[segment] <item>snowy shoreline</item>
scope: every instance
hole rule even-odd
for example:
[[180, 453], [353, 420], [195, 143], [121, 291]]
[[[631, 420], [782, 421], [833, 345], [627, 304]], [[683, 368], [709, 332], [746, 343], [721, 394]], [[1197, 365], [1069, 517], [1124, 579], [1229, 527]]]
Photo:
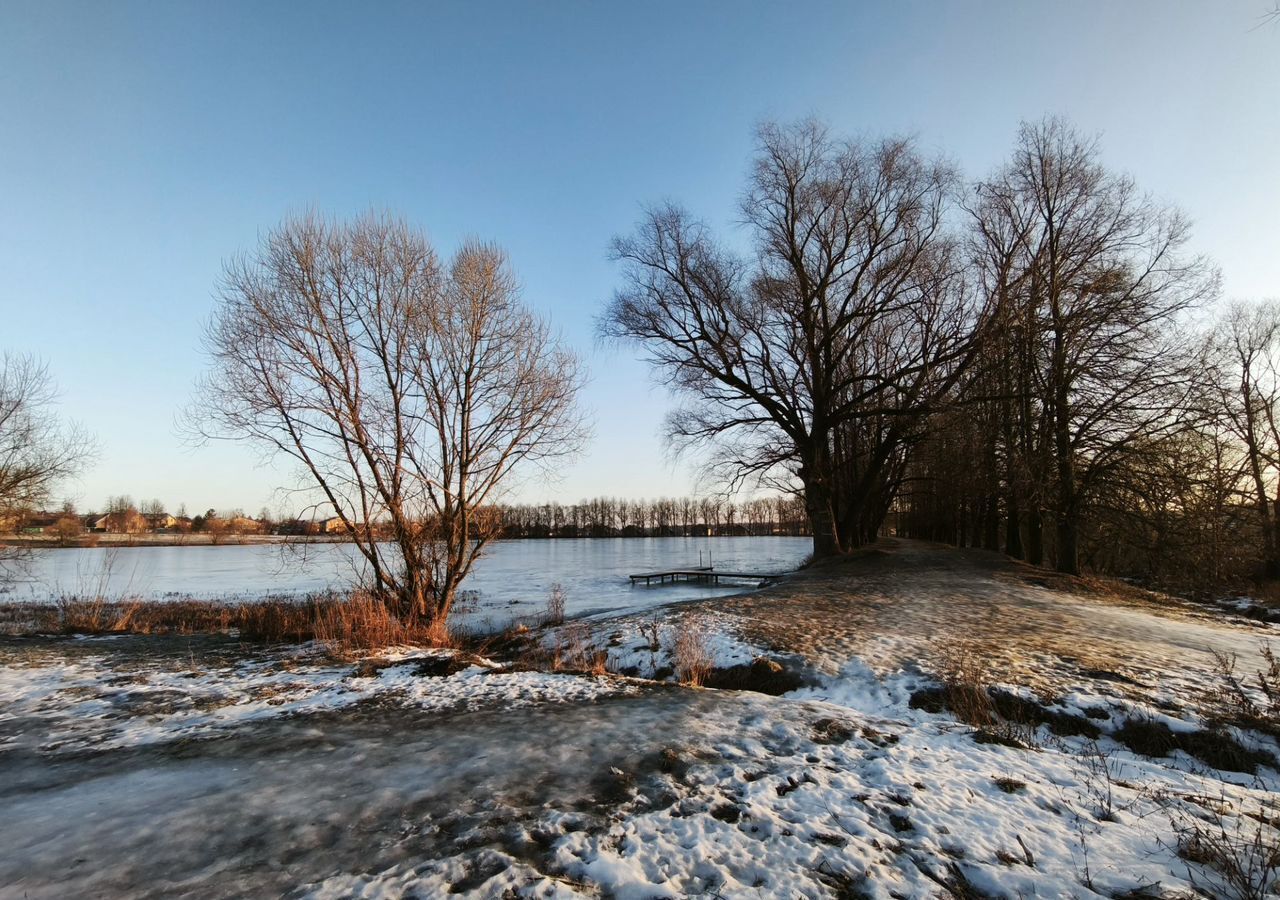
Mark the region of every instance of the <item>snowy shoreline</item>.
[[[1192, 850], [1210, 834], [1278, 841], [1275, 759], [1241, 772], [1214, 768], [1180, 745], [1146, 757], [1121, 740], [1127, 722], [1151, 723], [1177, 738], [1206, 729], [1214, 646], [1248, 650], [1269, 632], [1013, 584], [977, 569], [929, 570], [929, 559], [912, 559], [909, 572], [882, 567], [815, 574], [748, 597], [684, 604], [644, 615], [569, 623], [538, 638], [549, 647], [579, 641], [607, 657], [607, 669], [666, 679], [524, 670], [492, 661], [408, 648], [359, 666], [332, 662], [308, 647], [254, 648], [224, 637], [0, 638], [0, 769], [8, 815], [0, 824], [0, 896], [287, 893], [300, 896], [653, 897], [758, 897], [1103, 896], [1231, 896], [1219, 872]], [[946, 680], [951, 662], [937, 649], [962, 637], [979, 653], [992, 642], [1007, 652], [982, 657], [989, 686], [1051, 717], [998, 732], [1003, 743], [923, 700]], [[767, 661], [803, 676], [804, 684], [777, 695], [677, 686], [675, 642], [695, 628], [716, 671]], [[1083, 606], [1102, 622], [1064, 657], [1055, 630], [1071, 626]], [[1227, 728], [1259, 761], [1280, 753], [1274, 737]], [[1001, 621], [1018, 609], [1021, 627], [974, 631], [981, 612]], [[1115, 657], [1140, 635], [1141, 656]], [[1093, 723], [1097, 732], [1068, 734], [1072, 722]], [[896, 633], [883, 627], [891, 611], [902, 625]], [[1037, 654], [1010, 666], [1009, 653]], [[843, 609], [844, 632], [828, 614]]]

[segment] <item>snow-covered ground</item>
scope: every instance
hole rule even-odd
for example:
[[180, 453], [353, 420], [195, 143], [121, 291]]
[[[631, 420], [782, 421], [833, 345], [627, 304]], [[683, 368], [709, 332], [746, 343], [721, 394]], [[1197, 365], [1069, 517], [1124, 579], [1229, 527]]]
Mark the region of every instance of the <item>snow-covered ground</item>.
[[[523, 671], [406, 649], [361, 667], [327, 661], [312, 648], [250, 649], [226, 638], [3, 639], [0, 655], [0, 897], [280, 895], [325, 897], [935, 897], [1231, 896], [1212, 868], [1177, 854], [1196, 827], [1277, 844], [1279, 774], [1265, 763], [1249, 771], [1221, 771], [1179, 749], [1157, 759], [1140, 755], [1116, 736], [1128, 721], [1163, 723], [1179, 734], [1201, 729], [1215, 650], [1239, 652], [1242, 673], [1257, 666], [1259, 642], [1280, 638], [1280, 630], [1030, 582], [1022, 569], [903, 542], [878, 559], [803, 574], [775, 588], [739, 598], [671, 607], [662, 614], [574, 623], [539, 637], [546, 647], [602, 650], [613, 670], [673, 678], [682, 635], [724, 669], [768, 657], [808, 682], [782, 696], [687, 687], [614, 675], [589, 676]], [[1093, 723], [1095, 732], [1022, 726], [1020, 747], [981, 741], [982, 733], [920, 700], [959, 652], [986, 671], [991, 683], [1069, 722]], [[1270, 737], [1233, 733], [1256, 755], [1280, 752]]]

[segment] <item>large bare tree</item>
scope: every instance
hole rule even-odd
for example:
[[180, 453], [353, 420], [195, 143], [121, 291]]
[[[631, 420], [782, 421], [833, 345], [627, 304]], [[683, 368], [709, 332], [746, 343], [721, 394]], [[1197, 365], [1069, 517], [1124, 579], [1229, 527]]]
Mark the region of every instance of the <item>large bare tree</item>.
[[[60, 420], [55, 409], [57, 390], [45, 364], [31, 356], [6, 353], [0, 357], [0, 521], [16, 521], [23, 513], [41, 508], [51, 501], [58, 485], [77, 474], [91, 457], [94, 447], [92, 440], [80, 427]], [[12, 563], [24, 555], [16, 548], [0, 548], [0, 576], [4, 576]]]
[[213, 362], [192, 408], [194, 425], [204, 437], [248, 439], [272, 455], [283, 454], [300, 464], [306, 485], [342, 522], [362, 556], [368, 587], [401, 614], [444, 624], [462, 579], [501, 526], [492, 509], [520, 466], [549, 464], [577, 450], [584, 433], [575, 402], [581, 379], [578, 359], [555, 339], [547, 323], [520, 304], [516, 282], [503, 253], [491, 244], [468, 243], [444, 266], [423, 236], [401, 220], [372, 214], [345, 224], [311, 215], [287, 221], [265, 237], [256, 253], [228, 264], [206, 342]]
[[1081, 527], [1091, 492], [1124, 468], [1127, 453], [1184, 426], [1176, 412], [1186, 406], [1196, 371], [1179, 328], [1184, 312], [1216, 295], [1217, 273], [1204, 259], [1185, 253], [1190, 224], [1177, 210], [1161, 205], [1139, 191], [1131, 178], [1108, 171], [1101, 161], [1097, 143], [1056, 118], [1023, 125], [1012, 161], [980, 186], [975, 212], [980, 261], [987, 294], [999, 303], [1001, 327], [991, 331], [1000, 348], [1015, 424], [1006, 451], [1015, 462], [1010, 503], [1029, 521], [1033, 561], [1038, 562], [1039, 505], [1047, 505], [1053, 517], [1055, 562], [1061, 572], [1078, 572]]
[[1280, 495], [1276, 488], [1280, 467], [1280, 303], [1273, 301], [1254, 304], [1234, 303], [1227, 308], [1206, 343], [1205, 384], [1207, 388], [1208, 412], [1238, 441], [1249, 486], [1250, 504], [1256, 512], [1262, 540], [1263, 573], [1272, 579], [1280, 575]]
[[969, 304], [955, 245], [944, 228], [956, 181], [949, 166], [924, 158], [908, 140], [890, 139], [867, 143], [836, 138], [811, 120], [792, 126], [765, 125], [759, 130], [757, 153], [740, 210], [755, 247], [748, 257], [731, 252], [685, 211], [670, 205], [651, 210], [634, 235], [615, 241], [615, 256], [625, 264], [625, 283], [600, 321], [604, 336], [638, 342], [662, 377], [686, 402], [669, 419], [669, 433], [678, 445], [711, 445], [713, 460], [733, 484], [749, 479], [799, 490], [812, 522], [815, 556], [828, 556], [873, 537], [885, 510], [901, 448], [912, 436], [922, 413], [944, 396], [972, 352], [979, 314]]

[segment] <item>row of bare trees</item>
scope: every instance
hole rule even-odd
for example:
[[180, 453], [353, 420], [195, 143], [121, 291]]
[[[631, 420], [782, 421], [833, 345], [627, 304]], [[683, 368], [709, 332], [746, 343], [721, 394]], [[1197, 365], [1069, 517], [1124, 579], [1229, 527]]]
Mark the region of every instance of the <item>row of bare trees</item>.
[[732, 535], [808, 535], [808, 522], [803, 503], [795, 497], [779, 495], [735, 502], [716, 497], [688, 497], [647, 500], [601, 497], [568, 505], [556, 503], [503, 505], [500, 509], [504, 536], [513, 538]]
[[948, 442], [949, 464], [965, 449], [970, 470], [985, 480], [980, 528], [988, 540], [1003, 516], [1008, 552], [1038, 564], [1045, 558], [1045, 527], [1051, 528], [1053, 557], [1059, 571], [1078, 572], [1082, 530], [1091, 502], [1121, 480], [1134, 453], [1163, 441], [1180, 430], [1201, 371], [1187, 350], [1184, 314], [1215, 296], [1216, 272], [1202, 259], [1185, 254], [1189, 226], [1181, 216], [1139, 192], [1131, 178], [1108, 172], [1098, 159], [1097, 146], [1057, 120], [1023, 128], [1012, 161], [976, 189], [972, 246], [976, 288], [992, 310], [976, 357], [958, 388], [951, 433], [934, 439]]
[[963, 413], [942, 418], [916, 453], [899, 503], [898, 528], [902, 533], [995, 549], [1038, 563], [1052, 561], [1061, 569], [1074, 549], [1079, 567], [1129, 576], [1160, 587], [1193, 592], [1217, 592], [1255, 578], [1280, 576], [1280, 376], [1280, 305], [1274, 302], [1229, 304], [1205, 329], [1176, 332], [1181, 341], [1134, 363], [1132, 381], [1115, 380], [1118, 388], [1138, 381], [1151, 384], [1142, 419], [1111, 427], [1079, 461], [1073, 543], [1064, 544], [1058, 527], [1065, 505], [1046, 412], [1036, 404], [1014, 407], [976, 387]]
[[[1221, 569], [1240, 539], [1254, 542], [1269, 572], [1280, 570], [1279, 440], [1273, 416], [1275, 315], [1271, 307], [1235, 310], [1211, 340], [1188, 330], [1189, 314], [1217, 296], [1218, 278], [1208, 261], [1188, 253], [1188, 223], [1102, 164], [1097, 145], [1060, 120], [1024, 125], [1008, 163], [976, 184], [905, 139], [846, 140], [814, 122], [764, 127], [739, 209], [750, 249], [745, 254], [674, 204], [651, 209], [633, 234], [614, 242], [624, 283], [599, 320], [601, 335], [637, 345], [681, 401], [666, 423], [676, 448], [701, 452], [730, 494], [745, 485], [798, 498], [819, 558], [858, 547], [882, 533], [890, 514], [899, 533], [981, 544], [1071, 573], [1085, 565], [1152, 578], [1197, 565], [1211, 546]], [[642, 507], [500, 507], [518, 470], [550, 465], [579, 449], [585, 432], [575, 402], [581, 379], [578, 360], [519, 299], [515, 278], [498, 248], [471, 242], [443, 262], [421, 234], [396, 218], [370, 215], [343, 224], [311, 215], [284, 222], [251, 254], [228, 265], [206, 343], [213, 363], [187, 419], [197, 437], [242, 439], [294, 462], [312, 509], [332, 510], [363, 556], [368, 587], [400, 614], [443, 621], [475, 558], [505, 530], [634, 529], [650, 534], [716, 522], [662, 501]]]
[[712, 467], [730, 484], [748, 481], [793, 491], [804, 500], [818, 557], [855, 548], [890, 527], [903, 534], [988, 547], [1071, 574], [1090, 567], [1167, 585], [1224, 584], [1255, 569], [1280, 575], [1280, 380], [1280, 315], [1275, 304], [1234, 305], [1207, 329], [1195, 317], [1219, 296], [1219, 274], [1207, 260], [1190, 252], [1188, 220], [1103, 164], [1098, 144], [1059, 119], [1024, 124], [1009, 160], [986, 179], [970, 184], [906, 140], [853, 141], [834, 137], [818, 123], [764, 127], [740, 209], [751, 252], [737, 253], [684, 210], [668, 205], [650, 211], [634, 234], [615, 243], [625, 282], [599, 322], [602, 334], [638, 345], [682, 402], [667, 422], [676, 447], [708, 449]]

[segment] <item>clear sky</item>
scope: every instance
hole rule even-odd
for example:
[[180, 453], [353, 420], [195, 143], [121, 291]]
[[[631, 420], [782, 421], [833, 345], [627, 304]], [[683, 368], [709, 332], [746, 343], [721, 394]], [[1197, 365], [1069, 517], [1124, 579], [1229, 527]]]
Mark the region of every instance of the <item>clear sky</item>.
[[971, 177], [983, 176], [1009, 152], [1019, 120], [1060, 113], [1102, 138], [1106, 160], [1196, 220], [1195, 248], [1217, 259], [1229, 296], [1280, 296], [1280, 24], [1257, 25], [1273, 0], [1174, 2], [611, 3], [23, 2], [0, 0], [0, 349], [33, 352], [46, 359], [62, 388], [62, 410], [97, 434], [98, 461], [68, 492], [85, 510], [120, 492], [186, 506], [259, 509], [285, 477], [239, 446], [186, 449], [173, 424], [202, 366], [198, 338], [222, 263], [290, 212], [311, 208], [343, 216], [372, 207], [395, 210], [423, 227], [444, 254], [469, 235], [495, 240], [507, 248], [531, 305], [548, 315], [587, 360], [593, 378], [584, 400], [594, 421], [595, 440], [557, 483], [524, 485], [527, 499], [682, 494], [695, 488], [691, 468], [670, 464], [657, 433], [669, 399], [628, 351], [594, 345], [593, 318], [618, 281], [607, 243], [635, 223], [643, 203], [675, 198], [716, 226], [731, 229], [757, 121], [817, 115], [842, 133], [917, 135], [927, 149], [945, 152]]

